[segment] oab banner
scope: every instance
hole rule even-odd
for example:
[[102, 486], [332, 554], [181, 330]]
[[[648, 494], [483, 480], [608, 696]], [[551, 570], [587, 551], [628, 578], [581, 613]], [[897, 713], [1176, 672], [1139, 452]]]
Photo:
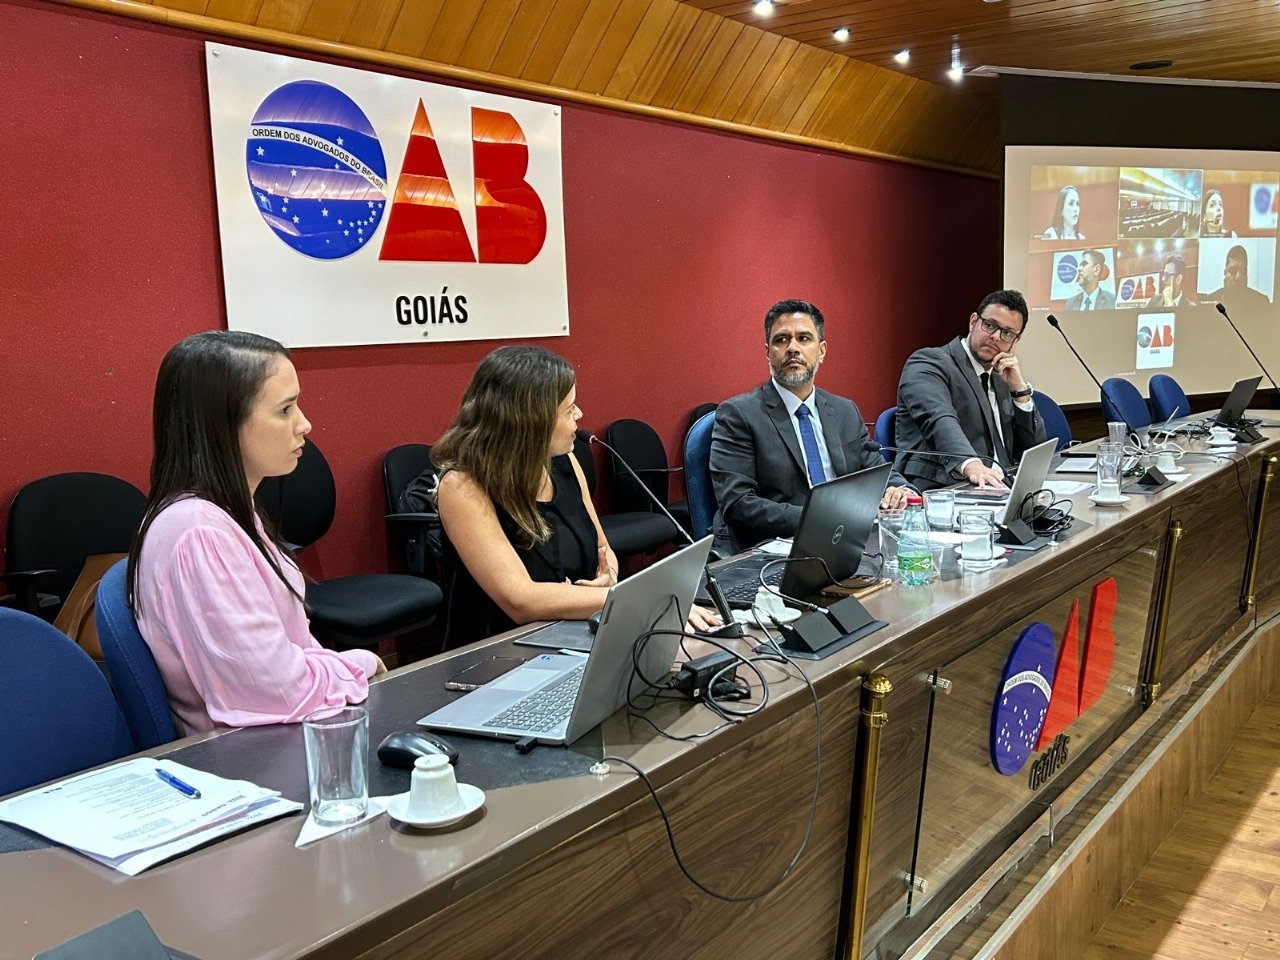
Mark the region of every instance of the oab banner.
[[559, 107], [210, 43], [206, 48], [216, 188], [228, 325], [272, 336], [293, 347], [564, 336], [569, 333], [564, 239]]

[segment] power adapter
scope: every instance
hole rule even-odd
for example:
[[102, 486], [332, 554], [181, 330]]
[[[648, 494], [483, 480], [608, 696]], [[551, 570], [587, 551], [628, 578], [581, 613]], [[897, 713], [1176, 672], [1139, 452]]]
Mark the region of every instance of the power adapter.
[[[682, 692], [694, 700], [705, 697], [713, 677], [727, 667], [739, 662], [739, 658], [731, 653], [722, 650], [690, 661], [683, 665], [672, 681], [672, 689]], [[736, 682], [736, 668], [721, 673], [714, 692], [719, 697], [739, 691]]]

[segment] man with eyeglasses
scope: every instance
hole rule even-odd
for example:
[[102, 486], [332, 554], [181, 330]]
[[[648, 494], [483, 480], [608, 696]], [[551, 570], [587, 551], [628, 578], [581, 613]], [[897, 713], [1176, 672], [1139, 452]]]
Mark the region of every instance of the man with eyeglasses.
[[[743, 551], [765, 539], [794, 536], [808, 492], [813, 485], [884, 463], [878, 444], [870, 438], [865, 421], [853, 401], [814, 387], [814, 378], [827, 353], [823, 312], [807, 301], [791, 299], [774, 303], [764, 318], [764, 334], [771, 379], [749, 392], [723, 401], [717, 408], [710, 450], [710, 470], [718, 507], [712, 526], [715, 550], [726, 556]], [[882, 506], [903, 507], [910, 491], [896, 471], [890, 475]]]
[[1160, 290], [1146, 302], [1146, 308], [1173, 307], [1194, 305], [1196, 301], [1189, 291], [1183, 289], [1186, 269], [1185, 259], [1175, 254], [1166, 257], [1160, 281]]
[[968, 336], [958, 337], [945, 346], [919, 349], [906, 362], [899, 382], [895, 443], [900, 448], [895, 465], [908, 481], [922, 490], [943, 486], [964, 478], [975, 486], [1003, 488], [1006, 472], [1029, 448], [1047, 440], [1045, 427], [1032, 402], [1033, 388], [1024, 376], [1014, 351], [1027, 323], [1027, 305], [1022, 295], [1016, 290], [1000, 290], [988, 295], [969, 319]]

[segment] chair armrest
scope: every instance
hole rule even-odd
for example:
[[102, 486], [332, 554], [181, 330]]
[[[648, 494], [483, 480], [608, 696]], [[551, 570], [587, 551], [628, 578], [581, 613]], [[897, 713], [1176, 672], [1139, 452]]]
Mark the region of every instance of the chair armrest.
[[440, 519], [438, 513], [432, 512], [405, 512], [386, 514], [385, 521], [400, 526], [410, 526], [434, 524], [440, 524]]
[[39, 617], [41, 608], [58, 605], [60, 598], [50, 595], [43, 595], [38, 592], [39, 579], [57, 572], [54, 568], [22, 571], [8, 571], [0, 574], [0, 581], [8, 581], [13, 591], [11, 595], [15, 607]]
[[438, 565], [443, 559], [443, 548], [442, 544], [443, 526], [437, 512], [420, 511], [395, 513], [384, 515], [388, 526], [396, 530], [398, 536], [403, 538], [406, 555], [405, 559], [408, 572], [418, 576], [428, 577], [427, 563], [428, 557]]

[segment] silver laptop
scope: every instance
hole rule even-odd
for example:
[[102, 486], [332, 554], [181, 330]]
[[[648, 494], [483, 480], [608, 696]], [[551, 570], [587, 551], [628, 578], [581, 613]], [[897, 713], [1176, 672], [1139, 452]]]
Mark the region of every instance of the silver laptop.
[[[1012, 488], [1006, 493], [996, 497], [990, 495], [979, 497], [973, 495], [973, 491], [958, 491], [956, 501], [968, 505], [979, 504], [992, 506], [996, 524], [1003, 526], [1016, 519], [1026, 497], [1044, 488], [1057, 443], [1056, 438], [1050, 439], [1026, 451], [1019, 464]], [[999, 509], [1002, 500], [1004, 509]]]
[[[589, 654], [541, 654], [495, 680], [420, 719], [417, 723], [431, 728], [508, 739], [534, 738], [541, 743], [568, 744], [580, 738], [646, 687], [640, 676], [656, 684], [666, 677], [673, 664], [685, 622], [713, 541], [710, 536], [669, 556], [610, 588], [597, 632]], [[640, 637], [654, 630], [672, 631], [667, 634], [651, 636], [638, 643]]]

